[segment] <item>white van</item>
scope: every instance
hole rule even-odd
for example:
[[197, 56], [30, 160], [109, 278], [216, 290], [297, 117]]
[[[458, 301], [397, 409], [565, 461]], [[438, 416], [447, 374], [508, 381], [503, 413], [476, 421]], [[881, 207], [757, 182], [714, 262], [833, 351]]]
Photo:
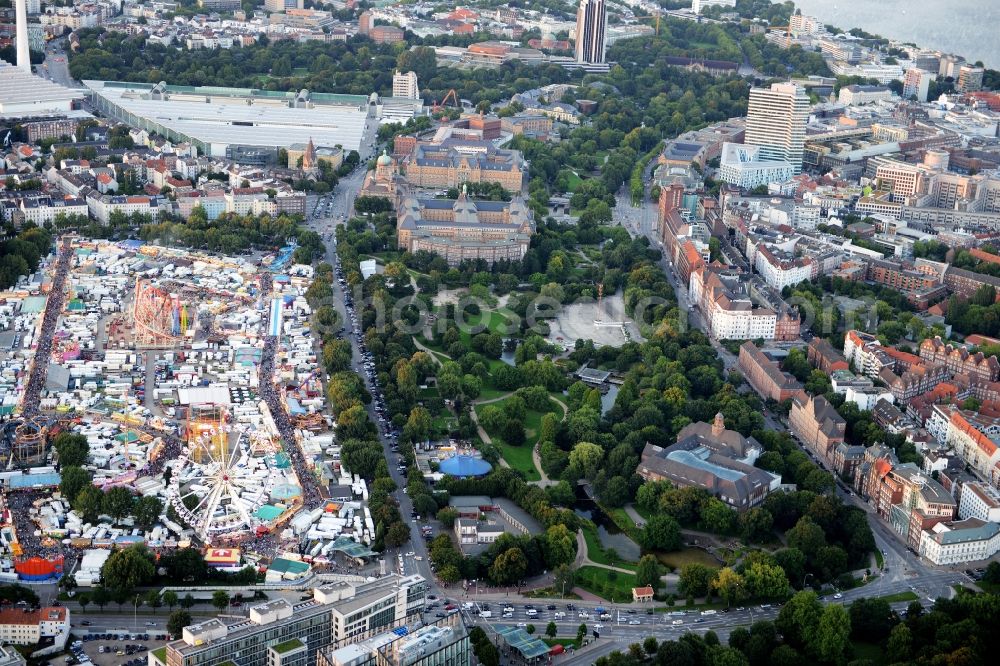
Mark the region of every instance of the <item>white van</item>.
[[479, 617], [482, 618], [491, 618], [492, 616], [492, 611], [486, 610], [484, 610], [479, 612]]
[[706, 610], [701, 612], [702, 617], [703, 616], [707, 616], [716, 615], [718, 611], [714, 610]]

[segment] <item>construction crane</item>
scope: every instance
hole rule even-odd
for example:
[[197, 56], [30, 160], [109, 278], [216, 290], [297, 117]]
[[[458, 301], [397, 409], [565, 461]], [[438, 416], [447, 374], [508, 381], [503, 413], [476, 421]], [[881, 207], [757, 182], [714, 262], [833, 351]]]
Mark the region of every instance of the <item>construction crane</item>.
[[785, 26], [768, 26], [767, 30], [768, 32], [784, 30], [786, 39], [785, 44], [785, 48], [790, 47], [791, 28], [790, 24]]
[[454, 102], [456, 108], [460, 107], [460, 106], [455, 89], [450, 89], [448, 92], [440, 102], [441, 103], [435, 102], [432, 107], [432, 112], [435, 113], [441, 111], [450, 99]]
[[660, 21], [662, 14], [656, 14], [654, 15], [643, 16], [639, 16], [633, 17], [637, 20], [650, 19], [655, 19], [655, 35], [659, 34]]

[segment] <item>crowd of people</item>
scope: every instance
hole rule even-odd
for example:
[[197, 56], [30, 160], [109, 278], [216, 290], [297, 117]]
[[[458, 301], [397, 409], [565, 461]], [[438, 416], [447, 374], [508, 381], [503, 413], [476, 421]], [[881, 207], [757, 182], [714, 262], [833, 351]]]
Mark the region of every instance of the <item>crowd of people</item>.
[[[274, 370], [278, 341], [278, 337], [267, 335], [265, 341], [259, 371], [259, 394], [267, 405], [279, 434], [285, 452], [288, 456], [297, 475], [302, 491], [302, 498], [305, 508], [310, 509], [318, 507], [324, 501], [324, 496], [313, 472], [307, 464], [295, 436], [295, 428], [274, 382]], [[265, 296], [271, 292], [272, 280], [271, 275], [265, 272], [261, 277], [261, 293]], [[267, 327], [269, 323], [265, 318], [262, 326]]]
[[5, 493], [4, 498], [14, 528], [18, 543], [25, 557], [37, 557], [54, 560], [60, 556], [64, 557], [64, 571], [71, 571], [77, 559], [76, 550], [71, 547], [67, 547], [59, 541], [43, 535], [31, 516], [34, 503], [38, 500], [48, 498], [49, 494], [43, 491], [31, 490], [23, 491], [9, 491]]
[[37, 415], [39, 411], [41, 391], [45, 382], [56, 328], [65, 303], [66, 291], [65, 287], [70, 265], [72, 249], [69, 239], [64, 239], [59, 251], [48, 299], [44, 311], [33, 362], [22, 398], [22, 414], [27, 418]]

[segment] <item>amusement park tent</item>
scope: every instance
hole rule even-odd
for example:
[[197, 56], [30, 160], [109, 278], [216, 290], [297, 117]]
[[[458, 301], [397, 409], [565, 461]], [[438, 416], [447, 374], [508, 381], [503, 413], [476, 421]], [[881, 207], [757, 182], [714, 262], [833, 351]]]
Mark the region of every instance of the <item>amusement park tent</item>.
[[332, 549], [356, 560], [362, 562], [376, 555], [376, 553], [366, 546], [355, 541], [349, 537], [341, 537], [336, 539], [333, 544]]
[[49, 362], [48, 371], [46, 375], [45, 386], [47, 390], [58, 392], [65, 391], [68, 389], [71, 377], [69, 367], [52, 362]]
[[181, 405], [201, 404], [230, 405], [230, 394], [228, 388], [224, 386], [209, 386], [204, 387], [178, 388], [178, 400]]
[[279, 517], [284, 513], [285, 509], [273, 505], [264, 505], [257, 509], [254, 515], [264, 521], [271, 521]]
[[237, 548], [211, 548], [206, 551], [205, 558], [206, 564], [210, 567], [218, 569], [225, 569], [238, 568], [241, 561], [241, 551]]
[[266, 574], [266, 582], [277, 582], [283, 580], [293, 580], [305, 576], [310, 569], [310, 565], [304, 562], [282, 558], [275, 558], [268, 567]]
[[61, 480], [60, 474], [55, 472], [33, 473], [24, 474], [19, 471], [15, 473], [1, 475], [6, 482], [8, 489], [12, 490], [30, 488], [57, 487]]
[[21, 306], [21, 314], [28, 314], [30, 313], [35, 314], [41, 313], [45, 308], [46, 300], [47, 300], [45, 296], [30, 296], [23, 299]]

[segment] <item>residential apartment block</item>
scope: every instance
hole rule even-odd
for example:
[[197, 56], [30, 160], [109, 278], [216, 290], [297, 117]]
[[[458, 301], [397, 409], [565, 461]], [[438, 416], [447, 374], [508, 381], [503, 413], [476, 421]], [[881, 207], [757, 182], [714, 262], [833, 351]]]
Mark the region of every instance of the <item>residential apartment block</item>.
[[975, 518], [987, 522], [1000, 523], [1000, 491], [993, 487], [979, 482], [970, 482], [963, 484], [959, 503], [958, 514], [961, 519]]
[[997, 442], [1000, 438], [997, 434], [989, 435], [960, 410], [955, 410], [951, 412], [946, 437], [946, 443], [978, 477], [996, 488], [1000, 488], [1000, 447]]
[[739, 368], [750, 385], [762, 398], [780, 402], [790, 399], [803, 391], [802, 385], [791, 375], [781, 370], [779, 364], [767, 357], [753, 342], [748, 341], [741, 345], [739, 355]]
[[845, 357], [824, 338], [814, 337], [809, 343], [807, 350], [807, 360], [815, 367], [828, 375], [838, 370], [849, 370], [850, 366]]
[[911, 366], [897, 374], [891, 367], [883, 367], [877, 376], [886, 385], [893, 396], [899, 404], [905, 404], [913, 398], [929, 391], [942, 382], [946, 381], [951, 377], [947, 368], [940, 364], [927, 362]]
[[781, 311], [756, 305], [750, 297], [750, 283], [739, 269], [712, 265], [692, 273], [690, 281], [690, 297], [693, 303], [697, 303], [707, 321], [711, 335], [719, 339], [750, 340], [756, 339], [775, 340], [794, 340], [799, 338], [799, 320], [797, 311], [780, 303]]
[[987, 357], [980, 352], [972, 354], [963, 346], [956, 346], [944, 343], [940, 337], [928, 338], [921, 343], [919, 350], [920, 357], [928, 361], [944, 365], [951, 374], [966, 374], [975, 379], [990, 382], [1000, 380], [1000, 362], [995, 355]]
[[971, 298], [980, 287], [988, 285], [996, 288], [1000, 294], [1000, 278], [959, 268], [949, 265], [944, 274], [944, 283], [953, 293], [964, 298]]
[[846, 432], [846, 422], [824, 396], [810, 396], [802, 394], [794, 397], [789, 417], [789, 429], [796, 438], [816, 455], [832, 464], [834, 451], [837, 446], [844, 443]]
[[16, 608], [8, 608], [0, 611], [0, 641], [16, 645], [35, 645], [44, 637], [54, 637], [70, 631], [70, 610], [65, 607], [45, 607], [35, 610]]

